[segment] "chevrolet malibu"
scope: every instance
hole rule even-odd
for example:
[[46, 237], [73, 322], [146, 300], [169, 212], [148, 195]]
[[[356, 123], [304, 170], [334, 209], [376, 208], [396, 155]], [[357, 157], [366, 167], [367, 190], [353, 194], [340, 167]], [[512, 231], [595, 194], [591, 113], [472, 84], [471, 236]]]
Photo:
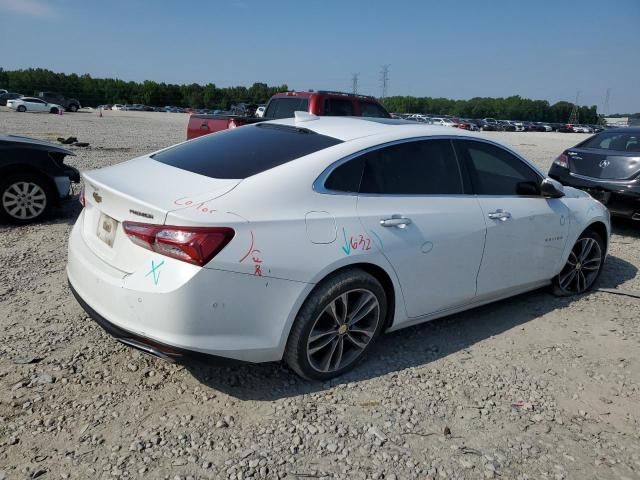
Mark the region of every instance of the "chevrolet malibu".
[[604, 265], [610, 232], [608, 209], [587, 194], [547, 178], [534, 165], [507, 147], [465, 131], [399, 120], [323, 117], [297, 111], [295, 118], [255, 124], [198, 138], [121, 164], [84, 173], [84, 208], [70, 235], [67, 273], [73, 293], [91, 317], [121, 342], [169, 360], [195, 352], [253, 362], [284, 360], [299, 375], [316, 381], [334, 377], [353, 367], [382, 332], [396, 330], [549, 285], [557, 295], [583, 294], [593, 286]]

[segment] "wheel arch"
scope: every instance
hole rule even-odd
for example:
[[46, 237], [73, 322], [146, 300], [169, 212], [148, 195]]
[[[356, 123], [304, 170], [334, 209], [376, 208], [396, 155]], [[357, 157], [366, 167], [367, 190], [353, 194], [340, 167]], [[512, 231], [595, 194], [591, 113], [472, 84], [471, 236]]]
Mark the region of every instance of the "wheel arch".
[[604, 243], [606, 253], [608, 250], [609, 239], [608, 230], [605, 224], [601, 221], [595, 221], [589, 225], [584, 229], [582, 233], [588, 231], [592, 231], [599, 235], [602, 239]]
[[50, 194], [50, 200], [55, 205], [59, 205], [60, 200], [55, 183], [51, 177], [37, 168], [27, 164], [12, 164], [0, 167], [0, 178], [5, 179], [12, 175], [23, 174], [35, 175], [42, 179], [46, 187]]

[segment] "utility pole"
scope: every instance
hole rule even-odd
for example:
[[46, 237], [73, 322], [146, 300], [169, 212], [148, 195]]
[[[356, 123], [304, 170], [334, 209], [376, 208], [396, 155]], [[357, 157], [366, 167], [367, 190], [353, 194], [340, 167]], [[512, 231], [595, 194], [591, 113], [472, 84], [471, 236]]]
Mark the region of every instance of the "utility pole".
[[568, 123], [573, 124], [577, 124], [579, 120], [578, 108], [578, 104], [580, 93], [580, 91], [577, 91], [576, 95], [576, 99], [572, 109]]
[[358, 92], [358, 85], [359, 73], [354, 73], [352, 76], [352, 92], [353, 94], [357, 94]]
[[390, 64], [386, 64], [382, 66], [381, 73], [381, 80], [382, 94], [381, 98], [383, 102], [387, 95], [388, 84], [389, 80], [389, 70]]
[[604, 114], [606, 117], [609, 113], [609, 104], [611, 93], [611, 88], [607, 88], [606, 93], [604, 105]]

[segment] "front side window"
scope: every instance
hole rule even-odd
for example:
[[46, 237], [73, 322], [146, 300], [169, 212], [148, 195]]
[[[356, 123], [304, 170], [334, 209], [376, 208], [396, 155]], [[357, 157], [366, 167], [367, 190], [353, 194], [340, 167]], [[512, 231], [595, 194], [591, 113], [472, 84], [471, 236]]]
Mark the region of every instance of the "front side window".
[[324, 102], [324, 116], [354, 116], [353, 105], [351, 100], [335, 98], [327, 98]]
[[364, 155], [365, 160], [364, 171], [360, 187], [360, 192], [370, 194], [408, 195], [428, 195], [459, 194], [463, 193], [463, 188], [460, 169], [451, 144], [449, 140], [422, 140], [408, 142], [382, 148], [368, 153]]
[[497, 146], [484, 142], [469, 140], [457, 140], [455, 143], [459, 158], [466, 158], [469, 168], [474, 192], [479, 195], [540, 195], [539, 187], [541, 179], [537, 173], [522, 161], [506, 150]]

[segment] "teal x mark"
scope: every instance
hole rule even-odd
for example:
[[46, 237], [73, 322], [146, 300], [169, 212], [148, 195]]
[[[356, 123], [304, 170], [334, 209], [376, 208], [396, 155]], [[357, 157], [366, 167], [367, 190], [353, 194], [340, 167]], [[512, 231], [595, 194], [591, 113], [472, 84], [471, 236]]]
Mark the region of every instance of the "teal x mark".
[[153, 276], [154, 284], [157, 285], [159, 280], [160, 273], [159, 268], [165, 263], [164, 260], [159, 263], [156, 265], [154, 261], [152, 259], [151, 264], [151, 270], [144, 276], [147, 277], [152, 274], [153, 274]]

